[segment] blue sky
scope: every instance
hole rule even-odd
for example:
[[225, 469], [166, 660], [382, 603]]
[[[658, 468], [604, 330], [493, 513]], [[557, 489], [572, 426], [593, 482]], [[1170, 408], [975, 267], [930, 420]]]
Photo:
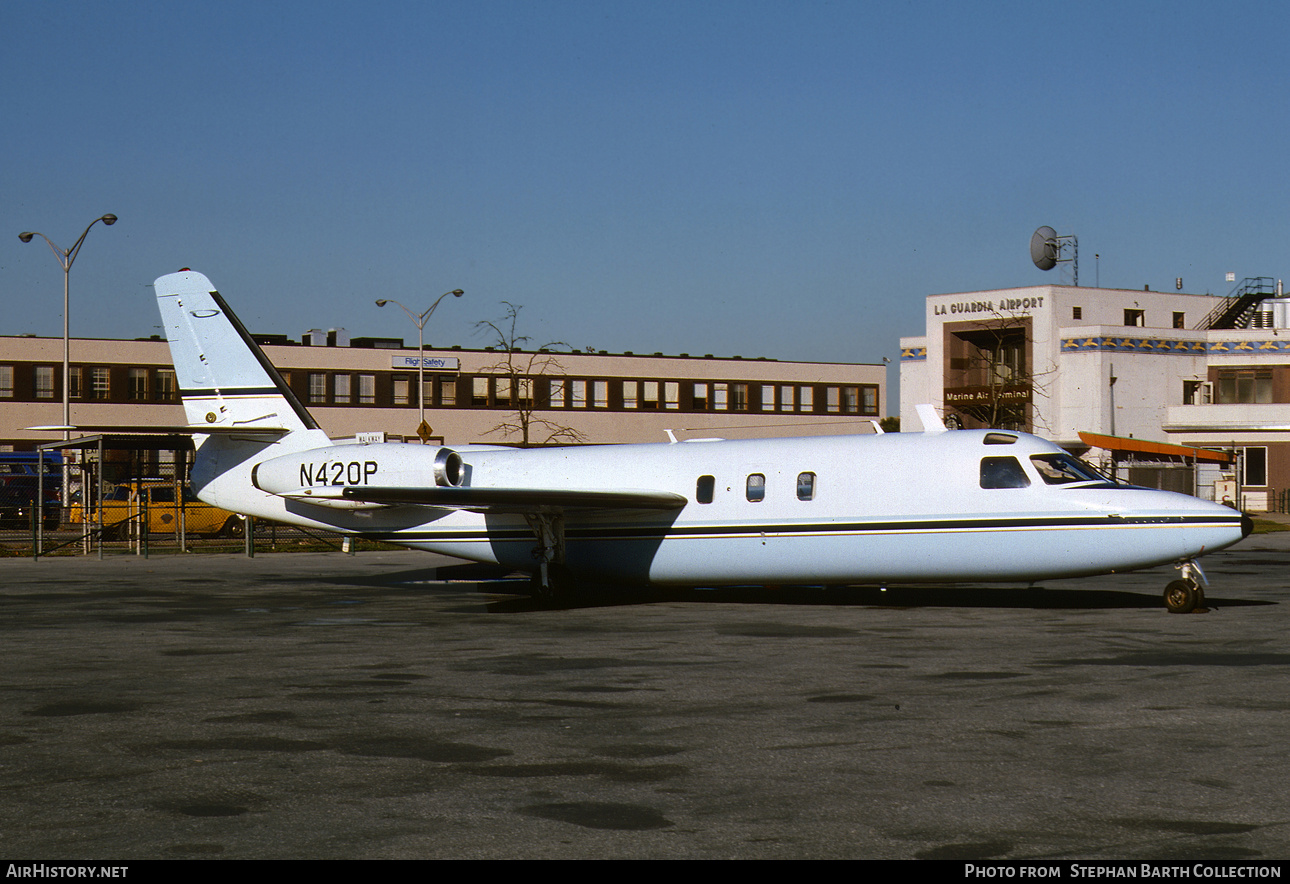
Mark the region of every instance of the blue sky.
[[500, 300], [523, 304], [523, 329], [535, 339], [598, 349], [874, 362], [898, 356], [898, 337], [921, 333], [926, 294], [1063, 281], [1029, 264], [1028, 237], [1041, 223], [1080, 237], [1081, 283], [1124, 287], [1227, 292], [1224, 276], [1284, 275], [1288, 73], [1281, 59], [1290, 11], [1285, 3], [559, 2], [190, 3], [126, 1], [0, 5], [0, 216], [0, 334], [61, 335], [61, 271], [43, 243], [20, 244], [17, 232], [36, 229], [66, 248], [95, 216], [112, 211], [121, 222], [93, 229], [72, 273], [72, 334], [128, 338], [158, 331], [151, 280], [186, 265], [208, 274], [253, 331], [287, 333], [342, 325], [356, 335], [416, 336], [403, 312], [371, 304], [389, 297], [420, 308], [457, 286], [467, 295], [444, 303], [426, 332], [433, 344], [483, 345], [473, 322], [501, 315]]

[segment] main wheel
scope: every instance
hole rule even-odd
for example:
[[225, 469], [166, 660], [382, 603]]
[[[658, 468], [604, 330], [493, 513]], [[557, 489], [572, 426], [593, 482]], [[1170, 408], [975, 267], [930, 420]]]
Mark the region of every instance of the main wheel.
[[1200, 588], [1196, 584], [1186, 580], [1176, 580], [1168, 584], [1164, 592], [1164, 602], [1169, 611], [1173, 613], [1189, 613], [1195, 610], [1199, 605], [1202, 597]]

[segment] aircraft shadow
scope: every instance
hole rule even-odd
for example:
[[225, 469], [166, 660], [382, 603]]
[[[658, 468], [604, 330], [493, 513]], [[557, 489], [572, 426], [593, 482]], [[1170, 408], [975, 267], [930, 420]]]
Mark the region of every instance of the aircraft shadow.
[[[987, 608], [1041, 610], [1163, 609], [1161, 592], [1006, 586], [895, 586], [885, 589], [875, 586], [744, 586], [705, 588], [647, 587], [582, 583], [572, 595], [553, 603], [530, 595], [528, 576], [501, 566], [478, 563], [464, 563], [434, 567], [410, 569], [336, 581], [348, 585], [380, 587], [415, 587], [429, 591], [476, 591], [490, 597], [485, 606], [494, 613], [518, 613], [527, 611], [644, 605], [673, 602], [763, 605], [868, 607], [898, 609], [935, 608]], [[1208, 610], [1277, 604], [1272, 601], [1209, 595], [1206, 600]]]

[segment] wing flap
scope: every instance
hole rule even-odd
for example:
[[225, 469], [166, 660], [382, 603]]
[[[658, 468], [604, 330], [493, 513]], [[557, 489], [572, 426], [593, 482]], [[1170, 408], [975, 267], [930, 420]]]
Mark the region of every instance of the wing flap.
[[684, 496], [669, 492], [638, 490], [592, 490], [464, 487], [442, 486], [409, 488], [357, 486], [344, 488], [343, 497], [350, 500], [397, 505], [419, 505], [474, 510], [484, 512], [514, 512], [518, 513], [567, 509], [631, 509], [664, 510], [680, 509], [689, 503]]

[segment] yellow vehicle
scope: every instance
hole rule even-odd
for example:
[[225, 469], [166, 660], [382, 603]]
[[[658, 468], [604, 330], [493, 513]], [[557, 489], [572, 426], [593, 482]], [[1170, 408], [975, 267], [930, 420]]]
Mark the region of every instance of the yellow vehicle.
[[[145, 525], [148, 533], [179, 533], [181, 525], [186, 535], [239, 537], [244, 533], [245, 522], [243, 517], [203, 502], [196, 497], [188, 487], [164, 480], [136, 480], [103, 490], [102, 521], [106, 537], [126, 537], [130, 532], [130, 523]], [[78, 498], [70, 506], [69, 521], [76, 524], [86, 521], [97, 525], [98, 519], [92, 503], [87, 510]]]

